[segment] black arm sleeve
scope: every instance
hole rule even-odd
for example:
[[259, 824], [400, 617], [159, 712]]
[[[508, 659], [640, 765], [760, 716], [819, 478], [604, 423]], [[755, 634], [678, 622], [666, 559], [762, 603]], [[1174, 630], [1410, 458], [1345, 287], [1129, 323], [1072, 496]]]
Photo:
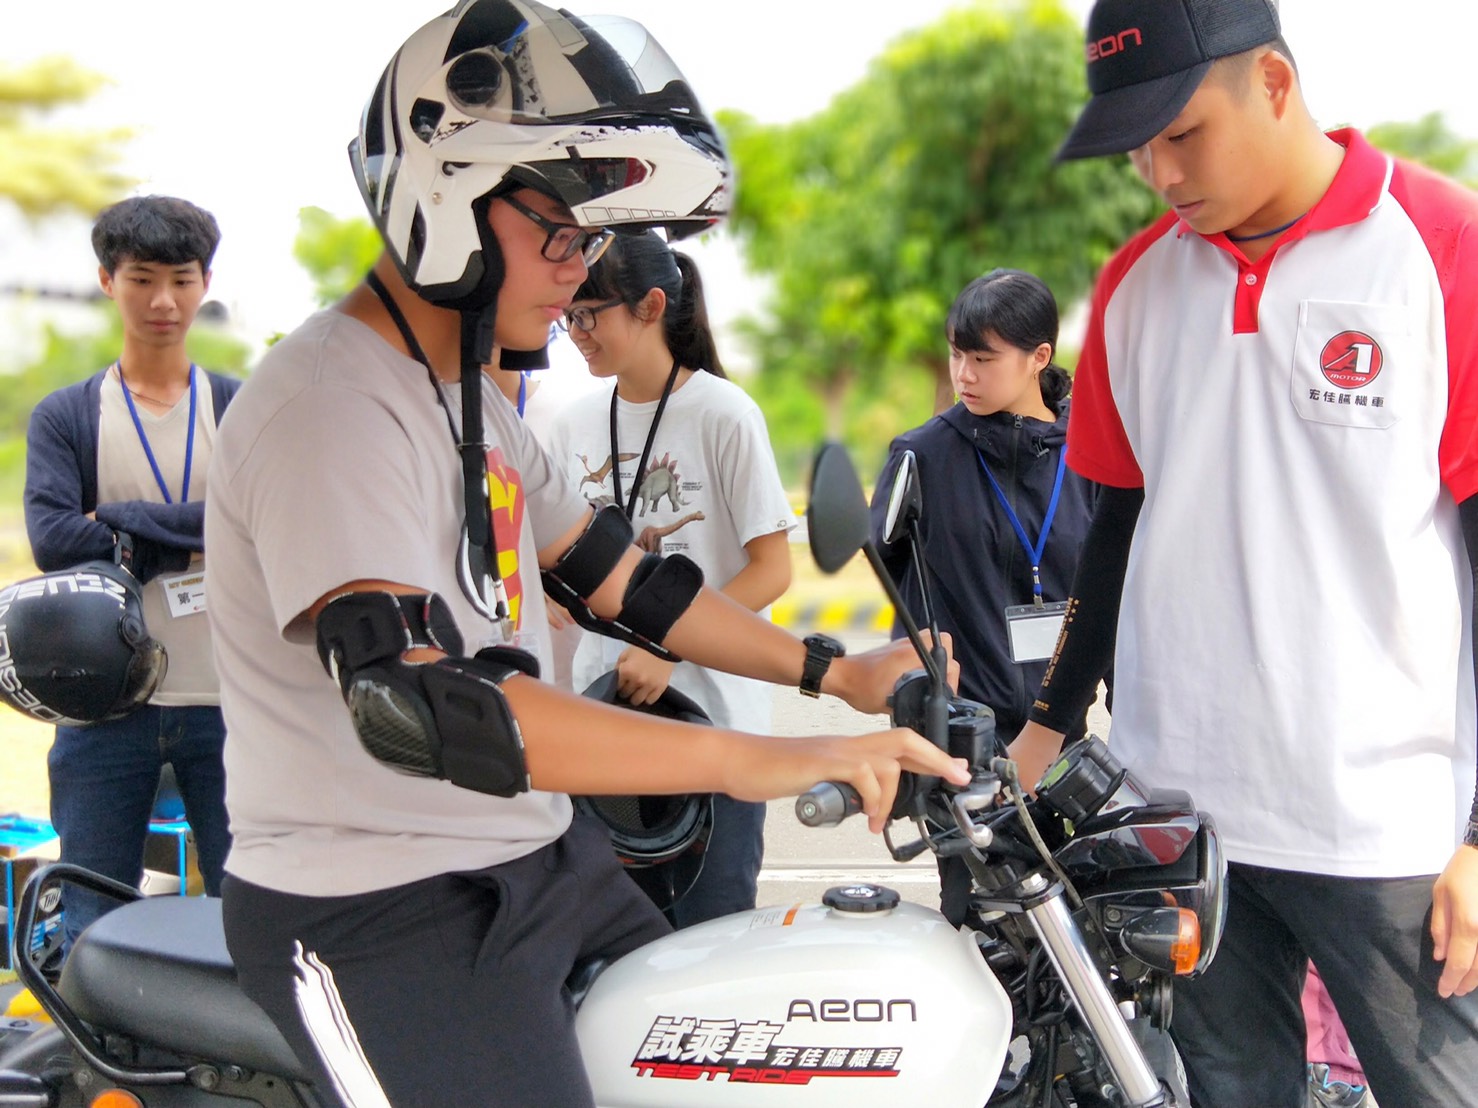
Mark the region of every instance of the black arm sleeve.
[[[1475, 660], [1475, 686], [1478, 686], [1478, 494], [1465, 500], [1459, 504], [1459, 514], [1471, 572], [1473, 577], [1475, 598], [1473, 606], [1473, 637]], [[1478, 821], [1478, 785], [1475, 785], [1475, 795], [1470, 817]]]
[[1124, 489], [1101, 486], [1090, 528], [1081, 550], [1062, 631], [1028, 718], [1057, 732], [1069, 732], [1091, 704], [1099, 682], [1112, 667], [1119, 610], [1130, 545], [1144, 496], [1141, 488]]

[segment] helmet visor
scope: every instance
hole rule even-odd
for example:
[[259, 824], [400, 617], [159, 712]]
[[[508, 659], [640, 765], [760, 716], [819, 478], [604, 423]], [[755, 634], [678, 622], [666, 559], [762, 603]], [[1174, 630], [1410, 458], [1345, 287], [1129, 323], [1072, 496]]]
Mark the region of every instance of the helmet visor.
[[669, 56], [638, 22], [614, 16], [576, 17], [561, 15], [531, 26], [526, 21], [506, 40], [461, 51], [427, 84], [428, 93], [444, 86], [448, 110], [434, 93], [416, 103], [411, 124], [421, 138], [431, 144], [445, 142], [448, 158], [464, 125], [456, 116], [505, 124], [544, 124], [598, 119], [607, 114], [703, 117], [702, 111], [682, 75]]

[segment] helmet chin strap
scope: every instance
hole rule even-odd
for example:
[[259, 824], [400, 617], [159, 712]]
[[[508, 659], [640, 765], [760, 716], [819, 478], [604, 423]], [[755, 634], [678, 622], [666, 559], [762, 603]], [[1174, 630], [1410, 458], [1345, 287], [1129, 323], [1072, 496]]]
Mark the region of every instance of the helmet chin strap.
[[460, 446], [464, 484], [464, 503], [467, 525], [469, 560], [474, 580], [481, 582], [482, 599], [504, 632], [505, 639], [512, 639], [513, 625], [507, 593], [498, 568], [489, 504], [488, 475], [482, 405], [482, 367], [491, 363], [495, 339], [496, 298], [479, 308], [463, 308], [460, 312], [460, 378], [462, 409], [462, 440]]

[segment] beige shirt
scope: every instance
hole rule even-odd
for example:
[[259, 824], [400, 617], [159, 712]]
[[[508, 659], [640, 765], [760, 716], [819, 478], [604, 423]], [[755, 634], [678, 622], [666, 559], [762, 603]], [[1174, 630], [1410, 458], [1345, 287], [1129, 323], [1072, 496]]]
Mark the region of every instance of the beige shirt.
[[[212, 657], [209, 622], [205, 612], [173, 615], [165, 592], [185, 573], [165, 573], [143, 586], [143, 614], [150, 634], [164, 645], [169, 662], [165, 678], [149, 703], [160, 706], [218, 705], [219, 684]], [[100, 416], [97, 460], [99, 504], [126, 501], [166, 502], [128, 408], [115, 366], [104, 378], [100, 392]], [[189, 425], [190, 399], [187, 391], [173, 408], [162, 414], [153, 414], [142, 404], [135, 403], [143, 433], [173, 502], [180, 503]], [[217, 430], [209, 380], [203, 371], [195, 369], [196, 415], [189, 488], [183, 500], [198, 500], [205, 496], [206, 477]], [[205, 574], [204, 556], [196, 553], [187, 572], [191, 579]]]

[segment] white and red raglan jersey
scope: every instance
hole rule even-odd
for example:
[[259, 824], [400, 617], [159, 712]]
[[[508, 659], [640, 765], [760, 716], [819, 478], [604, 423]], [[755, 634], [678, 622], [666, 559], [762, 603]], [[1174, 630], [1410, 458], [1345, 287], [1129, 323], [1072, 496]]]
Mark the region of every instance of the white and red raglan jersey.
[[1430, 172], [1386, 157], [1353, 131], [1330, 136], [1347, 148], [1342, 166], [1325, 197], [1257, 263], [1250, 262], [1225, 235], [1200, 236], [1169, 213], [1122, 249], [1100, 275], [1076, 382], [1069, 432], [1069, 464], [1090, 480], [1146, 490], [1129, 560], [1117, 640], [1112, 745], [1148, 783], [1184, 788], [1219, 821], [1233, 861], [1352, 877], [1438, 873], [1451, 856], [1474, 792], [1474, 681], [1469, 638], [1470, 574], [1455, 505], [1478, 490], [1478, 197]]

